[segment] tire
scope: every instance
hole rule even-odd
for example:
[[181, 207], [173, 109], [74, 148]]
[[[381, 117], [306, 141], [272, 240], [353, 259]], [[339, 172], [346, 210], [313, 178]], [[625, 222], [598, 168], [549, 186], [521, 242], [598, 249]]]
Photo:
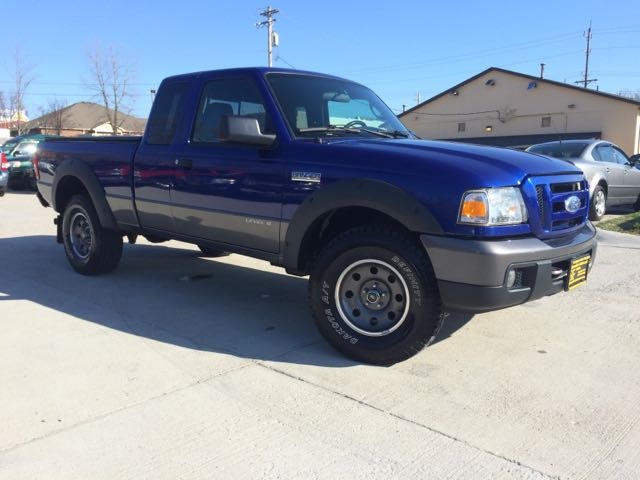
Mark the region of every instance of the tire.
[[212, 248], [202, 245], [198, 245], [199, 250], [200, 248], [202, 258], [203, 257], [209, 257], [211, 258], [228, 256], [229, 254], [228, 252], [218, 249]]
[[116, 268], [122, 255], [123, 242], [121, 233], [115, 231], [104, 229], [100, 223], [93, 204], [84, 195], [76, 195], [71, 198], [63, 213], [63, 222], [62, 226], [63, 242], [68, 261], [77, 272], [84, 275], [96, 275], [110, 272]]
[[410, 358], [432, 342], [442, 322], [443, 314], [436, 280], [426, 252], [407, 236], [384, 227], [368, 226], [352, 229], [340, 235], [321, 251], [313, 268], [309, 284], [310, 302], [315, 323], [323, 337], [336, 349], [354, 360], [377, 365], [389, 365]]
[[640, 211], [640, 196], [639, 194], [638, 198], [634, 204], [633, 207], [636, 212]]
[[599, 185], [595, 187], [591, 202], [589, 213], [589, 220], [596, 221], [600, 221], [604, 216], [606, 212], [606, 193], [602, 186]]

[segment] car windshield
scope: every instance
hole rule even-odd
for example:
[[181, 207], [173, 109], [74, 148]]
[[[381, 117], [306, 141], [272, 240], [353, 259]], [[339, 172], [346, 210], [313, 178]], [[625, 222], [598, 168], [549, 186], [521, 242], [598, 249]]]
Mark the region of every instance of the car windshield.
[[589, 144], [587, 143], [555, 143], [553, 144], [545, 144], [535, 145], [529, 148], [527, 151], [561, 159], [579, 158]]
[[411, 134], [393, 113], [372, 91], [361, 85], [343, 80], [311, 75], [280, 73], [269, 73], [267, 78], [283, 111], [289, 125], [297, 137], [339, 136], [364, 134], [370, 136], [408, 138]]

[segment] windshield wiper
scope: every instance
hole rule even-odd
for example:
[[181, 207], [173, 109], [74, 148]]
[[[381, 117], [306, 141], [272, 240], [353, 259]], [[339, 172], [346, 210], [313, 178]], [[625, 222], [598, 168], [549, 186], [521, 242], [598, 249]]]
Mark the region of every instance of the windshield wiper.
[[300, 128], [296, 130], [300, 133], [316, 133], [333, 132], [337, 132], [356, 133], [354, 134], [360, 133], [361, 129], [357, 128], [349, 128], [341, 127], [333, 125], [327, 125], [329, 126], [317, 127]]
[[410, 134], [397, 130], [393, 131], [377, 130], [366, 128], [347, 128], [333, 125], [329, 125], [324, 127], [311, 127], [298, 129], [298, 133], [319, 133], [334, 132], [358, 134], [363, 132], [382, 137], [389, 138], [408, 138]]
[[408, 138], [410, 134], [397, 130], [392, 131], [382, 130], [373, 130], [365, 128], [361, 128], [360, 130], [379, 136], [387, 138]]

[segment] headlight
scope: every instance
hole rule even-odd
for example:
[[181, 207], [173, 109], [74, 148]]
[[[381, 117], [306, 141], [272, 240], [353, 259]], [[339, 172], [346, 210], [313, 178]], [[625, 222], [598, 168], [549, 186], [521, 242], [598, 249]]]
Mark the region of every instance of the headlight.
[[489, 226], [498, 225], [508, 225], [525, 223], [528, 219], [527, 211], [520, 190], [516, 187], [475, 190], [467, 192], [463, 195], [458, 219], [458, 223]]

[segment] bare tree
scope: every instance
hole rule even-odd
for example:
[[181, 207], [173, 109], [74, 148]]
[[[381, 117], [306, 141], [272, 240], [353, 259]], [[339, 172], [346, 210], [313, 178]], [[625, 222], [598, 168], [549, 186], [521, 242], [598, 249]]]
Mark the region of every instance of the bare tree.
[[22, 51], [19, 47], [15, 49], [13, 56], [13, 67], [14, 87], [13, 91], [9, 93], [8, 110], [10, 120], [13, 121], [18, 135], [24, 133], [24, 126], [26, 122], [25, 113], [26, 109], [25, 104], [25, 98], [26, 92], [34, 79], [33, 71], [33, 67], [25, 62]]
[[0, 121], [4, 120], [7, 115], [7, 104], [6, 99], [4, 94], [5, 93], [0, 91]]
[[68, 113], [66, 108], [68, 104], [66, 100], [55, 98], [49, 100], [47, 106], [40, 109], [41, 115], [40, 127], [46, 130], [53, 130], [56, 135], [61, 135], [67, 121]]
[[88, 85], [100, 97], [105, 108], [106, 116], [114, 134], [118, 133], [120, 128], [133, 107], [134, 97], [130, 91], [133, 78], [133, 67], [131, 62], [126, 60], [122, 52], [114, 47], [101, 48], [96, 46], [88, 55], [92, 83]]

